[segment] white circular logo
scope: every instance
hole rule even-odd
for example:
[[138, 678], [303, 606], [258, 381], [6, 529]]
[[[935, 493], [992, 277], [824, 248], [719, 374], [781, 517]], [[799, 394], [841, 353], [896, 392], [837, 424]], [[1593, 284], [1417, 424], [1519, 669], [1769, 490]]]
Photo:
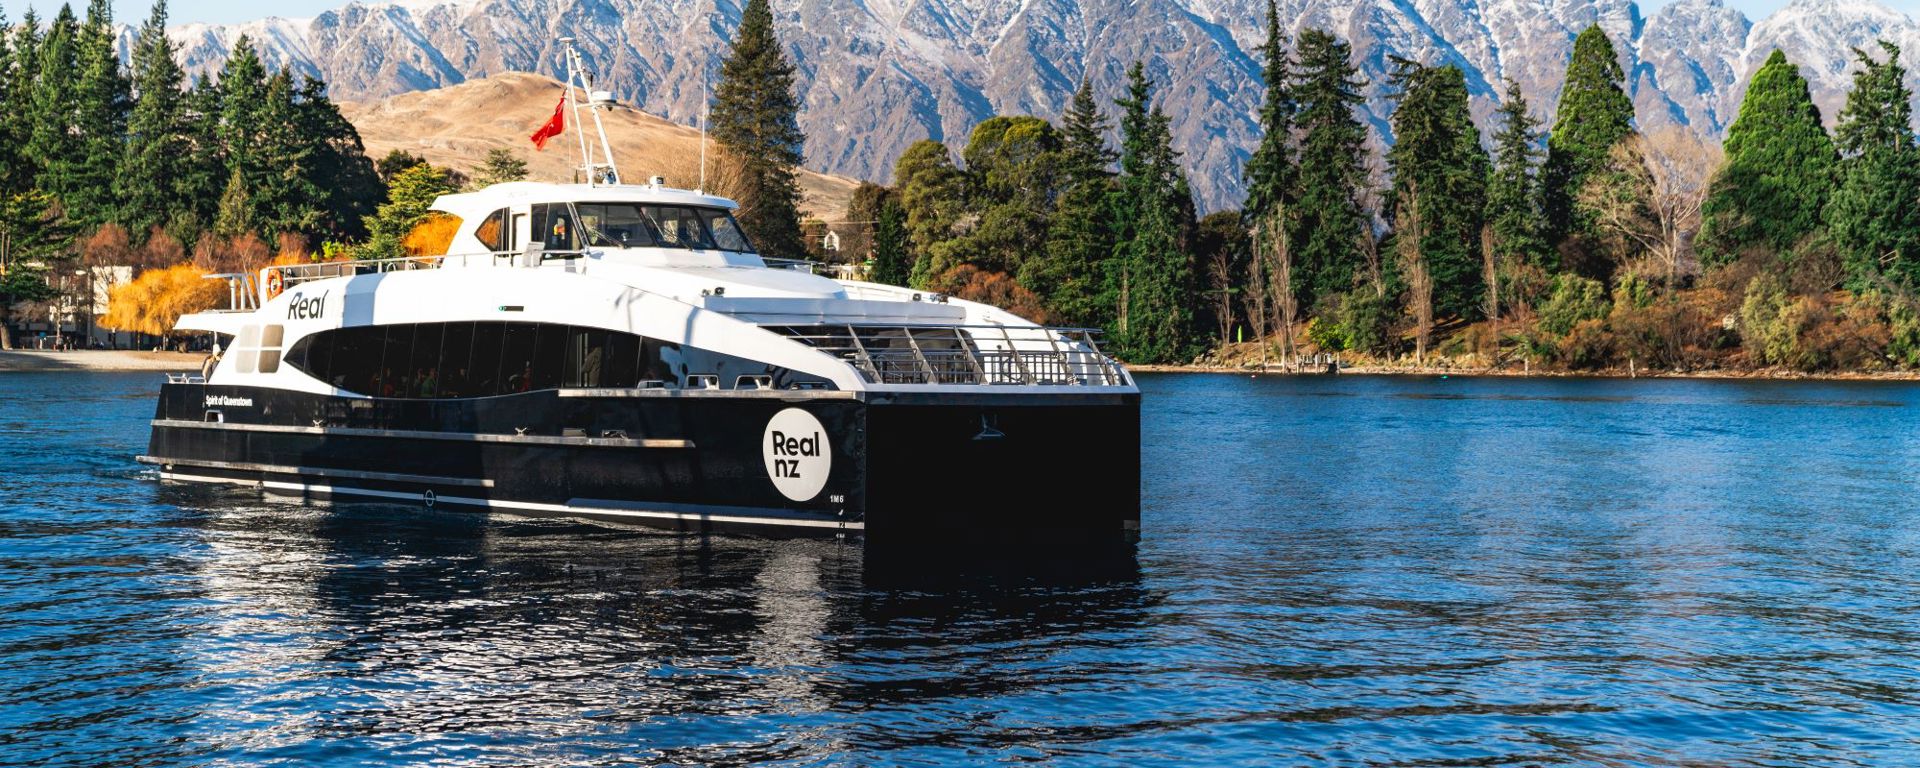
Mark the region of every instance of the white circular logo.
[[824, 487], [831, 468], [831, 455], [825, 429], [815, 416], [800, 408], [786, 408], [775, 414], [768, 424], [763, 437], [763, 456], [769, 477], [780, 492], [791, 500], [804, 502], [815, 498]]

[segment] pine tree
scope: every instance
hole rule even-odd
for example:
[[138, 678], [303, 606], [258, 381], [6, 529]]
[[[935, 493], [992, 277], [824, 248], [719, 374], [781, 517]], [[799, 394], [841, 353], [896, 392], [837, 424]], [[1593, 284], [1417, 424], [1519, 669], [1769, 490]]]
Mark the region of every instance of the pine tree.
[[489, 151], [478, 168], [474, 169], [473, 185], [482, 188], [495, 184], [525, 180], [528, 174], [528, 164], [515, 151], [504, 148], [494, 148]]
[[1541, 156], [1538, 146], [1541, 121], [1533, 116], [1517, 82], [1509, 79], [1505, 96], [1498, 109], [1500, 127], [1494, 138], [1494, 163], [1488, 188], [1486, 220], [1490, 226], [1495, 258], [1507, 263], [1524, 262], [1545, 268], [1552, 252], [1544, 237], [1541, 218], [1539, 164]]
[[1427, 67], [1402, 60], [1397, 63], [1393, 84], [1399, 89], [1399, 103], [1391, 118], [1396, 141], [1386, 154], [1393, 176], [1393, 207], [1418, 211], [1422, 223], [1417, 229], [1417, 243], [1402, 243], [1422, 260], [1425, 273], [1430, 279], [1432, 311], [1439, 316], [1473, 317], [1481, 313], [1484, 284], [1477, 245], [1484, 215], [1489, 164], [1469, 110], [1469, 96], [1463, 72], [1455, 66]]
[[[5, 79], [8, 104], [5, 114], [30, 117], [34, 114], [34, 86], [41, 46], [40, 19], [30, 6], [19, 24], [10, 28], [9, 53], [12, 64], [10, 69], [0, 71], [0, 78]], [[0, 153], [5, 153], [9, 162], [0, 166], [0, 194], [18, 194], [32, 188], [40, 167], [26, 151], [31, 135], [32, 123], [27, 119], [13, 120], [0, 120]]]
[[128, 81], [121, 70], [108, 0], [91, 0], [84, 25], [77, 30], [75, 41], [78, 80], [70, 84], [74, 91], [73, 141], [80, 154], [60, 159], [65, 184], [59, 190], [68, 215], [88, 230], [119, 218], [123, 208], [113, 184], [123, 161], [130, 98]]
[[80, 156], [83, 149], [74, 128], [77, 110], [73, 80], [78, 67], [76, 48], [79, 29], [78, 22], [69, 6], [63, 6], [38, 43], [25, 122], [28, 134], [23, 158], [35, 168], [33, 180], [27, 186], [47, 191], [64, 203], [66, 194], [75, 184], [73, 159]]
[[1346, 291], [1354, 285], [1354, 265], [1363, 259], [1358, 246], [1368, 224], [1358, 202], [1358, 194], [1367, 177], [1364, 168], [1366, 131], [1353, 112], [1363, 101], [1358, 90], [1367, 84], [1356, 79], [1349, 46], [1324, 30], [1308, 29], [1299, 34], [1300, 71], [1292, 93], [1299, 105], [1296, 121], [1303, 134], [1300, 147], [1298, 198], [1291, 239], [1296, 267], [1293, 281], [1300, 306], [1312, 307], [1316, 299]]
[[1120, 99], [1122, 143], [1116, 231], [1119, 235], [1109, 274], [1118, 299], [1116, 330], [1119, 350], [1126, 359], [1138, 362], [1169, 362], [1183, 359], [1192, 352], [1195, 294], [1190, 242], [1195, 222], [1191, 192], [1171, 143], [1170, 119], [1152, 100], [1151, 86], [1139, 62], [1130, 67], [1127, 97]]
[[315, 182], [317, 145], [302, 133], [291, 73], [284, 68], [268, 79], [257, 132], [258, 165], [249, 180], [261, 234], [271, 243], [281, 234], [309, 234], [320, 230], [324, 213], [325, 192]]
[[1759, 246], [1782, 254], [1820, 227], [1825, 206], [1833, 191], [1838, 157], [1803, 77], [1778, 49], [1753, 76], [1724, 144], [1726, 159], [1712, 180], [1702, 211], [1702, 225], [1697, 241], [1702, 263], [1724, 265], [1746, 249]]
[[[306, 182], [318, 192], [321, 215], [317, 228], [307, 233], [342, 239], [353, 239], [364, 235], [363, 222], [385, 196], [386, 189], [371, 160], [366, 156], [363, 142], [354, 126], [343, 117], [338, 108], [326, 95], [325, 82], [308, 76], [303, 82], [293, 109], [293, 121], [298, 138], [306, 144], [307, 165]], [[520, 163], [521, 178], [525, 176], [525, 165]]]
[[892, 285], [905, 286], [908, 282], [912, 269], [912, 256], [907, 244], [906, 213], [895, 195], [888, 195], [880, 202], [874, 231], [873, 254], [873, 266], [870, 278], [873, 282]]
[[800, 194], [794, 168], [803, 160], [804, 137], [797, 124], [798, 101], [794, 93], [794, 71], [778, 41], [768, 0], [747, 0], [731, 52], [722, 69], [711, 117], [713, 134], [720, 147], [742, 165], [744, 190], [738, 215], [745, 230], [765, 255], [797, 259], [807, 254], [799, 220]]
[[907, 235], [913, 257], [909, 285], [923, 289], [938, 275], [931, 268], [935, 263], [958, 262], [948, 254], [961, 239], [956, 227], [966, 215], [966, 192], [964, 175], [954, 165], [944, 144], [931, 140], [921, 140], [910, 146], [896, 162], [893, 177], [906, 218]]
[[[0, 115], [15, 115], [24, 113], [25, 104], [16, 102], [15, 78], [13, 74], [16, 60], [14, 48], [13, 29], [5, 15], [4, 8], [0, 6]], [[0, 198], [13, 190], [13, 179], [22, 161], [19, 156], [20, 144], [11, 126], [0, 125]]]
[[192, 243], [214, 225], [218, 205], [229, 179], [225, 149], [220, 137], [223, 108], [220, 89], [209, 77], [201, 76], [187, 96], [185, 103], [186, 151], [176, 164], [173, 188], [175, 197], [182, 204], [172, 212], [165, 225], [169, 236], [182, 243]]
[[191, 203], [181, 198], [176, 182], [183, 159], [191, 155], [190, 130], [187, 118], [184, 74], [176, 62], [174, 46], [166, 35], [167, 9], [165, 0], [156, 0], [149, 18], [141, 28], [133, 53], [135, 99], [129, 119], [125, 158], [116, 179], [116, 191], [123, 205], [122, 221], [136, 238], [145, 238], [152, 228], [165, 226], [171, 217]]
[[242, 34], [219, 73], [220, 107], [218, 134], [225, 162], [223, 191], [214, 221], [215, 232], [227, 237], [238, 236], [264, 224], [260, 216], [264, 200], [272, 199], [261, 188], [272, 169], [267, 166], [265, 140], [267, 121], [267, 77], [265, 68], [248, 37]]
[[1285, 41], [1279, 25], [1276, 0], [1267, 0], [1267, 41], [1260, 49], [1263, 59], [1262, 75], [1266, 90], [1260, 114], [1261, 138], [1246, 167], [1247, 199], [1243, 214], [1248, 221], [1259, 220], [1274, 204], [1289, 201], [1295, 181], [1294, 152], [1292, 132], [1295, 104], [1290, 89], [1292, 63], [1284, 47]]
[[1586, 229], [1574, 213], [1574, 201], [1589, 172], [1606, 164], [1613, 146], [1632, 134], [1633, 106], [1622, 86], [1624, 78], [1611, 39], [1595, 23], [1577, 35], [1548, 144], [1548, 156], [1543, 173], [1543, 207], [1550, 240], [1556, 242]]
[[1841, 156], [1839, 185], [1826, 209], [1826, 219], [1834, 240], [1842, 252], [1849, 285], [1857, 289], [1871, 287], [1882, 278], [1907, 287], [1920, 285], [1920, 150], [1916, 150], [1912, 121], [1912, 93], [1905, 85], [1905, 69], [1899, 63], [1900, 48], [1888, 42], [1879, 41], [1886, 60], [1876, 62], [1866, 51], [1854, 50], [1864, 69], [1856, 72], [1834, 136]]
[[1109, 148], [1105, 139], [1110, 124], [1098, 106], [1089, 83], [1083, 79], [1062, 119], [1060, 162], [1061, 186], [1045, 238], [1043, 257], [1027, 261], [1018, 277], [1022, 286], [1042, 297], [1054, 322], [1089, 327], [1105, 327], [1112, 321], [1114, 301], [1106, 292], [1102, 266], [1115, 249], [1106, 205], [1113, 186], [1111, 167], [1117, 157]]

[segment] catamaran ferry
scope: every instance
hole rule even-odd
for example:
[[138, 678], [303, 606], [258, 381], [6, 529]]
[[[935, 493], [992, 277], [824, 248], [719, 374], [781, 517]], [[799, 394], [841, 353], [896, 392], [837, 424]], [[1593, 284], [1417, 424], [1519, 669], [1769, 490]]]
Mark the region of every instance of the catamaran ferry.
[[[695, 191], [621, 183], [601, 131], [601, 163], [582, 150], [585, 183], [507, 183], [438, 198], [433, 210], [459, 220], [446, 254], [384, 260], [275, 266], [232, 277], [231, 306], [182, 317], [177, 328], [229, 336], [223, 356], [205, 376], [173, 376], [162, 388], [145, 457], [165, 480], [247, 485], [283, 494], [369, 499], [632, 522], [676, 529], [858, 536], [869, 542], [897, 535], [1064, 530], [1125, 534], [1139, 528], [1139, 392], [1127, 370], [1099, 350], [1092, 330], [1043, 327], [997, 308], [924, 291], [815, 275], [807, 266], [761, 258], [732, 215], [733, 201]], [[592, 114], [605, 102], [571, 58], [567, 103]]]

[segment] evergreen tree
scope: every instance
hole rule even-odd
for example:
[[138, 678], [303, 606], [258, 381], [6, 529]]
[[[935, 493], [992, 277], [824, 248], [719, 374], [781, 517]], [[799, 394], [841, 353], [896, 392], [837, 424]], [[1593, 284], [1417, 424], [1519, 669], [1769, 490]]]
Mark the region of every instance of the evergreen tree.
[[79, 29], [78, 22], [69, 6], [63, 6], [39, 42], [24, 122], [28, 133], [23, 156], [35, 169], [30, 187], [50, 192], [63, 203], [75, 184], [73, 160], [84, 150], [74, 129], [78, 108], [73, 80], [78, 67], [76, 48]]
[[241, 35], [219, 73], [220, 112], [217, 128], [225, 162], [223, 190], [218, 211], [214, 218], [214, 228], [221, 235], [232, 238], [264, 224], [260, 216], [264, 200], [271, 199], [255, 192], [271, 171], [266, 162], [265, 134], [267, 119], [267, 74], [248, 36]]
[[325, 193], [315, 182], [318, 146], [301, 129], [291, 73], [284, 68], [268, 79], [254, 148], [258, 164], [248, 178], [249, 192], [256, 207], [255, 219], [268, 243], [285, 233], [306, 234], [319, 231], [324, 214]]
[[1807, 82], [1779, 50], [1775, 50], [1752, 78], [1724, 144], [1725, 160], [1712, 180], [1702, 210], [1702, 226], [1697, 240], [1703, 263], [1720, 264], [1733, 260], [1744, 249], [1760, 246], [1781, 254], [1818, 228], [1835, 183], [1836, 151], [1809, 93]]
[[870, 278], [873, 282], [901, 286], [907, 285], [913, 266], [912, 254], [908, 248], [906, 224], [906, 213], [895, 195], [887, 195], [880, 202], [874, 227], [873, 262]]
[[1394, 177], [1390, 209], [1411, 204], [1421, 217], [1417, 243], [1402, 244], [1417, 252], [1431, 281], [1433, 309], [1437, 316], [1471, 317], [1482, 313], [1483, 274], [1478, 244], [1485, 208], [1489, 164], [1469, 110], [1469, 96], [1463, 72], [1455, 66], [1427, 67], [1402, 60], [1397, 63], [1394, 79], [1400, 101], [1391, 118], [1396, 140], [1386, 156]]
[[1190, 244], [1195, 221], [1191, 192], [1171, 143], [1170, 119], [1152, 100], [1151, 86], [1140, 62], [1130, 68], [1127, 96], [1116, 102], [1121, 109], [1121, 175], [1116, 197], [1118, 243], [1110, 267], [1110, 280], [1118, 297], [1117, 348], [1126, 359], [1138, 362], [1169, 362], [1185, 359], [1192, 351], [1195, 292]]
[[504, 148], [495, 148], [488, 151], [480, 166], [474, 170], [473, 185], [482, 188], [495, 184], [525, 180], [528, 175], [527, 162], [512, 150]]
[[1864, 68], [1853, 75], [1853, 87], [1841, 112], [1834, 138], [1842, 155], [1839, 183], [1825, 214], [1836, 245], [1842, 250], [1849, 285], [1857, 289], [1869, 287], [1880, 277], [1908, 287], [1920, 284], [1920, 150], [1916, 150], [1912, 121], [1912, 93], [1905, 85], [1905, 69], [1899, 63], [1900, 48], [1888, 42], [1879, 41], [1886, 60], [1876, 62], [1866, 51], [1854, 50]]
[[[0, 7], [0, 115], [16, 115], [23, 111], [24, 105], [14, 102], [14, 50], [12, 28], [5, 15], [4, 7]], [[0, 125], [0, 196], [6, 195], [12, 188], [10, 177], [14, 175], [20, 162], [19, 155], [20, 146], [15, 137], [11, 126]]]
[[1244, 214], [1249, 221], [1257, 220], [1275, 204], [1288, 201], [1292, 192], [1295, 175], [1292, 132], [1295, 104], [1290, 90], [1291, 64], [1279, 24], [1276, 0], [1268, 0], [1267, 41], [1260, 49], [1263, 59], [1262, 75], [1266, 89], [1259, 120], [1262, 136], [1246, 167], [1247, 199]]
[[0, 71], [0, 79], [5, 79], [7, 98], [6, 115], [20, 116], [24, 119], [0, 120], [0, 158], [8, 161], [0, 165], [0, 194], [20, 194], [31, 188], [38, 173], [38, 166], [26, 151], [31, 135], [32, 124], [29, 119], [34, 113], [34, 86], [41, 46], [40, 19], [30, 6], [19, 25], [10, 28], [9, 51], [11, 67]]
[[1353, 112], [1363, 102], [1358, 90], [1366, 84], [1356, 79], [1349, 46], [1323, 30], [1307, 29], [1299, 37], [1300, 70], [1293, 94], [1299, 105], [1296, 122], [1302, 132], [1300, 148], [1298, 198], [1291, 239], [1296, 267], [1294, 285], [1301, 307], [1312, 307], [1316, 299], [1349, 290], [1354, 283], [1354, 265], [1363, 259], [1358, 247], [1368, 225], [1358, 201], [1358, 192], [1367, 179], [1364, 169], [1366, 131]]
[[1509, 79], [1505, 96], [1498, 109], [1500, 127], [1494, 138], [1494, 163], [1488, 188], [1486, 220], [1490, 226], [1497, 257], [1510, 262], [1518, 260], [1544, 267], [1551, 252], [1543, 233], [1540, 204], [1538, 128], [1542, 122], [1533, 116], [1517, 82]]
[[401, 242], [429, 215], [432, 202], [441, 195], [453, 192], [458, 188], [446, 170], [422, 163], [403, 170], [391, 180], [387, 199], [365, 223], [369, 236], [366, 244], [356, 250], [356, 257], [369, 259], [392, 258], [406, 255]]
[[1622, 86], [1624, 78], [1611, 39], [1595, 23], [1577, 35], [1548, 144], [1548, 156], [1543, 173], [1543, 206], [1550, 240], [1558, 241], [1570, 235], [1585, 233], [1586, 225], [1576, 220], [1574, 201], [1589, 172], [1606, 164], [1613, 146], [1632, 134], [1633, 106]]
[[[963, 153], [968, 189], [968, 208], [977, 218], [962, 249], [968, 262], [990, 272], [1016, 273], [1035, 255], [1043, 252], [1049, 214], [1053, 207], [1061, 146], [1059, 135], [1047, 121], [1032, 116], [996, 116], [977, 124]], [[932, 269], [942, 271], [937, 263]]]
[[217, 214], [217, 205], [229, 181], [225, 149], [220, 137], [220, 122], [223, 111], [220, 88], [209, 78], [201, 76], [185, 99], [186, 151], [175, 166], [174, 193], [181, 205], [172, 212], [165, 225], [169, 236], [182, 243], [194, 243], [203, 232], [212, 227]]
[[910, 146], [896, 162], [893, 178], [906, 219], [907, 237], [914, 258], [909, 284], [917, 288], [924, 288], [939, 275], [930, 268], [936, 263], [959, 263], [949, 253], [960, 240], [958, 226], [966, 215], [966, 192], [964, 175], [954, 165], [944, 144], [931, 140], [922, 140]]
[[61, 195], [68, 216], [88, 230], [119, 219], [123, 207], [114, 189], [123, 158], [130, 98], [128, 81], [121, 70], [108, 0], [91, 0], [84, 23], [75, 34], [75, 56], [79, 67], [76, 80], [62, 86], [74, 89], [73, 144], [80, 154], [58, 159], [64, 186], [54, 191]]
[[797, 124], [798, 101], [794, 93], [794, 71], [775, 34], [769, 0], [747, 0], [731, 52], [722, 69], [711, 117], [713, 134], [720, 145], [741, 166], [743, 191], [739, 216], [742, 226], [764, 254], [777, 257], [800, 258], [807, 252], [799, 221], [800, 194], [794, 168], [802, 161], [804, 137]]
[[184, 74], [176, 62], [174, 46], [166, 35], [167, 9], [165, 0], [156, 0], [151, 15], [141, 29], [133, 51], [134, 87], [137, 95], [129, 119], [125, 158], [116, 177], [115, 188], [124, 208], [121, 220], [135, 238], [145, 238], [152, 228], [165, 226], [173, 214], [191, 206], [176, 183], [183, 161], [191, 152], [191, 131], [187, 116]]
[[[362, 236], [364, 218], [372, 212], [386, 193], [385, 186], [365, 152], [364, 145], [357, 131], [327, 96], [325, 82], [309, 77], [304, 80], [293, 109], [293, 120], [298, 139], [306, 145], [305, 153], [308, 159], [305, 177], [308, 186], [317, 192], [322, 213], [317, 227], [307, 234], [349, 239]], [[520, 164], [520, 177], [525, 178], [525, 164]]]
[[1111, 167], [1116, 158], [1105, 140], [1110, 123], [1099, 109], [1089, 83], [1083, 79], [1061, 121], [1060, 190], [1044, 240], [1044, 253], [1022, 265], [1019, 283], [1042, 298], [1054, 322], [1089, 327], [1106, 327], [1112, 322], [1114, 299], [1106, 294], [1102, 265], [1115, 250], [1106, 203], [1113, 187]]

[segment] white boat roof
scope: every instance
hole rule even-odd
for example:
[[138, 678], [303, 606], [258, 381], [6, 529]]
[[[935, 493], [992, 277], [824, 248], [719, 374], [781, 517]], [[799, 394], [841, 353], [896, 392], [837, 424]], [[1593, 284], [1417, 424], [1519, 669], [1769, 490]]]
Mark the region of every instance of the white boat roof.
[[520, 181], [495, 184], [476, 191], [443, 195], [434, 200], [433, 209], [464, 216], [477, 212], [484, 213], [505, 206], [532, 203], [593, 202], [630, 202], [689, 205], [732, 210], [738, 207], [736, 202], [727, 198], [664, 186], [623, 184], [615, 185], [564, 184]]

